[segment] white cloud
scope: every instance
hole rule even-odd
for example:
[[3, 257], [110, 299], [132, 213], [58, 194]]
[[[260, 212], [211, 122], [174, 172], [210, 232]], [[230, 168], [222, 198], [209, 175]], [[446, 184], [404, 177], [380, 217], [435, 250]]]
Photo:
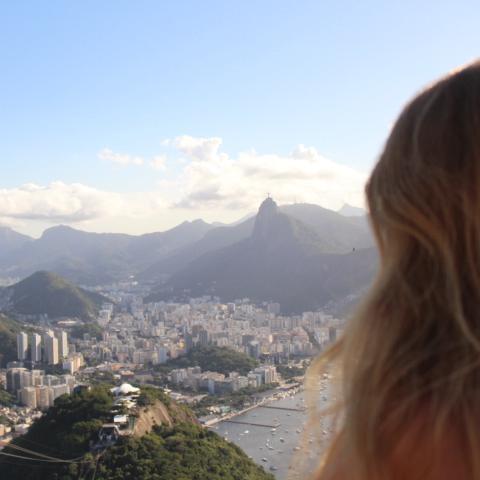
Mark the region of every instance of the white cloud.
[[[0, 223], [14, 225], [20, 223], [43, 225], [62, 223], [82, 223], [103, 232], [115, 227], [116, 231], [149, 231], [170, 226], [188, 218], [202, 217], [208, 221], [233, 221], [248, 212], [255, 211], [269, 192], [279, 204], [298, 202], [314, 203], [330, 209], [338, 209], [345, 203], [356, 206], [364, 207], [363, 191], [366, 175], [325, 158], [315, 148], [299, 145], [289, 154], [259, 153], [254, 150], [244, 151], [233, 157], [221, 151], [222, 140], [218, 137], [208, 138], [196, 138], [189, 136], [181, 136], [162, 142], [179, 151], [180, 157], [176, 161], [176, 168], [157, 182], [157, 190], [148, 192], [126, 193], [104, 191], [79, 183], [69, 184], [59, 181], [47, 185], [25, 184], [16, 188], [0, 189]], [[143, 165], [161, 171], [166, 169], [167, 157], [161, 154], [145, 160], [128, 154], [117, 154], [108, 149], [103, 149], [98, 157], [126, 165], [140, 165], [140, 159]], [[185, 209], [181, 214], [177, 209]]]
[[132, 165], [136, 166], [140, 166], [147, 165], [156, 170], [166, 170], [166, 165], [167, 159], [166, 155], [157, 155], [153, 157], [148, 161], [141, 157], [123, 153], [117, 153], [108, 148], [104, 148], [98, 152], [97, 156], [100, 160], [107, 161], [111, 162], [118, 165], [125, 166]]
[[134, 156], [127, 154], [113, 152], [110, 148], [104, 148], [99, 151], [97, 155], [100, 160], [109, 161], [115, 164], [124, 166], [131, 165], [140, 166], [145, 163], [143, 158], [138, 156]]
[[165, 170], [166, 168], [166, 163], [167, 159], [165, 155], [157, 155], [152, 158], [149, 164], [153, 168], [157, 170]]
[[146, 216], [165, 208], [167, 204], [158, 193], [121, 193], [102, 191], [79, 183], [69, 184], [58, 181], [45, 186], [33, 184], [27, 184], [11, 189], [0, 189], [0, 218], [14, 220], [37, 220], [41, 221], [74, 223], [101, 218], [119, 216], [135, 218], [139, 216]]
[[218, 151], [222, 143], [222, 139], [218, 137], [205, 138], [188, 136], [189, 135], [177, 136], [173, 141], [169, 142], [177, 149], [188, 157], [200, 161], [212, 161], [218, 157]]
[[364, 205], [363, 190], [366, 179], [366, 175], [322, 157], [315, 148], [298, 145], [289, 155], [261, 154], [253, 150], [243, 152], [232, 158], [219, 150], [223, 141], [219, 138], [197, 138], [182, 136], [174, 139], [171, 144], [190, 159], [184, 168], [180, 177], [174, 180], [179, 195], [175, 204], [179, 208], [204, 209], [255, 209], [269, 192], [280, 203], [303, 202], [316, 203], [330, 209], [338, 209], [345, 203], [360, 206]]

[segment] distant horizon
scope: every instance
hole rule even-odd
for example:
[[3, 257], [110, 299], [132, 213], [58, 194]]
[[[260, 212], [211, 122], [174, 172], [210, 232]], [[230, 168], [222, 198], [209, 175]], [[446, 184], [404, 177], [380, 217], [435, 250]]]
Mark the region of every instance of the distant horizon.
[[[207, 224], [217, 227], [231, 227], [244, 222], [257, 215], [257, 211], [253, 211], [231, 222], [227, 223], [214, 220], [212, 221], [207, 221], [202, 218], [196, 218], [185, 220], [181, 220], [177, 223], [165, 229], [156, 229], [139, 233], [130, 233], [123, 231], [97, 230], [91, 230], [85, 229], [80, 226], [59, 222], [61, 223], [53, 224], [45, 228], [35, 235], [23, 232], [22, 229], [13, 227], [10, 225], [2, 224], [0, 221], [0, 228], [7, 228], [15, 232], [29, 237], [35, 240], [39, 239], [48, 230], [54, 229], [59, 227], [63, 227], [82, 232], [96, 234], [115, 234], [133, 236], [139, 236], [157, 233], [164, 233], [174, 229], [185, 223], [192, 223], [197, 221], [201, 221]], [[321, 205], [309, 202], [294, 202], [290, 203], [278, 204], [279, 208], [289, 205], [312, 205], [343, 215], [340, 211], [346, 207], [354, 208], [356, 210], [362, 210], [365, 214], [367, 213], [363, 208], [354, 206], [347, 203], [343, 204], [338, 210], [335, 210], [323, 207]], [[357, 216], [360, 214], [358, 213], [350, 216]]]

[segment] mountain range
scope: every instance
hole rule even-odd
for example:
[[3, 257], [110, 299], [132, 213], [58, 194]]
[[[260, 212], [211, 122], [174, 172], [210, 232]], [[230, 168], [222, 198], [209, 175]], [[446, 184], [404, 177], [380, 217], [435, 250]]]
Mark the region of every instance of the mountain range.
[[356, 292], [369, 284], [376, 266], [376, 252], [366, 216], [348, 205], [336, 212], [311, 204], [296, 204], [279, 206], [269, 197], [262, 205], [257, 214], [230, 225], [210, 224], [200, 220], [185, 222], [167, 231], [141, 235], [88, 233], [65, 226], [48, 228], [39, 239], [32, 239], [6, 228], [0, 229], [0, 276], [23, 278], [37, 271], [53, 272], [76, 284], [90, 286], [115, 282], [133, 278], [153, 288], [149, 299], [184, 298], [188, 295], [214, 294], [226, 300], [248, 297], [256, 301], [279, 301], [285, 313], [316, 308], [343, 296]]
[[[235, 243], [203, 253], [178, 271], [174, 272], [168, 281], [157, 286], [147, 300], [152, 301], [173, 298], [180, 300], [205, 294], [215, 295], [226, 301], [247, 297], [256, 302], [269, 301], [280, 302], [283, 313], [297, 313], [307, 310], [314, 310], [332, 301], [339, 300], [368, 286], [372, 279], [376, 268], [377, 257], [376, 250], [369, 245], [369, 236], [363, 229], [360, 223], [353, 222], [348, 224], [336, 222], [336, 217], [320, 212], [314, 205], [280, 209], [272, 199], [268, 198], [262, 204], [253, 222], [253, 227], [249, 236]], [[298, 219], [300, 214], [304, 214], [308, 224]]]
[[155, 262], [166, 257], [173, 251], [202, 238], [206, 232], [216, 227], [200, 220], [185, 222], [168, 231], [135, 236], [131, 235], [106, 233], [102, 234], [86, 232], [61, 225], [47, 229], [39, 239], [31, 239], [4, 227], [0, 232], [0, 273], [4, 276], [22, 278], [40, 270], [52, 271], [78, 284], [89, 285], [103, 284], [125, 279], [142, 271]]

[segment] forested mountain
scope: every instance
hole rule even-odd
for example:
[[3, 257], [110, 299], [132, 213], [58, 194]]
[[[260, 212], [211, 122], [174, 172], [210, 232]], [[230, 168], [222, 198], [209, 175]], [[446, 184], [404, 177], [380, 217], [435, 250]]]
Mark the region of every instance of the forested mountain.
[[0, 310], [13, 313], [33, 315], [46, 314], [51, 318], [69, 316], [87, 319], [94, 317], [97, 313], [103, 302], [109, 301], [107, 298], [95, 293], [84, 290], [67, 281], [61, 277], [51, 272], [40, 271], [14, 285], [0, 289]]
[[[98, 433], [103, 424], [111, 422], [113, 415], [113, 398], [105, 387], [97, 387], [90, 391], [83, 391], [69, 396], [65, 395], [56, 399], [54, 406], [31, 427], [26, 435], [17, 438], [3, 451], [15, 457], [0, 456], [0, 478], [11, 480], [50, 480], [54, 479], [71, 480], [84, 479], [111, 480], [145, 480], [149, 479], [176, 480], [180, 479], [213, 480], [275, 480], [263, 468], [257, 465], [238, 447], [199, 425], [187, 407], [178, 405], [159, 390], [143, 387], [139, 400], [142, 405], [138, 412], [139, 417], [155, 416], [157, 410], [162, 410], [161, 423], [156, 425], [147, 433], [136, 432], [131, 436], [120, 437], [115, 444], [106, 449], [91, 451], [89, 446], [98, 441]], [[49, 458], [54, 460], [45, 462], [25, 460], [24, 456], [32, 458], [32, 450], [36, 454], [33, 458]]]
[[21, 324], [1, 313], [0, 314], [0, 368], [5, 368], [6, 364], [9, 362], [17, 359], [17, 351], [16, 336], [22, 329]]
[[226, 247], [208, 252], [188, 264], [185, 268], [174, 274], [166, 285], [162, 285], [147, 299], [182, 298], [207, 294], [216, 295], [226, 301], [247, 297], [255, 301], [275, 301], [280, 303], [284, 313], [299, 312], [320, 307], [328, 302], [355, 292], [369, 284], [376, 268], [376, 250], [372, 248], [358, 249], [354, 247], [346, 254], [347, 244], [340, 245], [334, 241], [343, 232], [332, 232], [331, 225], [328, 234], [320, 235], [320, 221], [315, 228], [281, 211], [270, 197], [263, 202], [256, 217], [252, 233], [249, 237]]

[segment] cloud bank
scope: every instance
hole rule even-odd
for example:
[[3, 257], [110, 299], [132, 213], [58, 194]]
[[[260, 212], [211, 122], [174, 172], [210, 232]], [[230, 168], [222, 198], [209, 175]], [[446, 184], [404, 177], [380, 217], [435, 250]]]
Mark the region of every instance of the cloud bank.
[[[153, 169], [158, 177], [156, 191], [129, 193], [104, 191], [79, 183], [68, 184], [61, 181], [53, 182], [47, 185], [25, 184], [16, 188], [0, 189], [0, 222], [13, 225], [17, 222], [39, 222], [43, 224], [93, 222], [105, 231], [110, 229], [109, 219], [116, 218], [116, 228], [125, 226], [125, 232], [130, 230], [133, 221], [137, 222], [137, 230], [145, 224], [145, 231], [152, 231], [162, 220], [172, 226], [188, 218], [204, 217], [209, 221], [234, 221], [245, 214], [256, 210], [261, 201], [269, 194], [280, 204], [297, 202], [314, 203], [335, 210], [347, 203], [356, 206], [364, 206], [363, 190], [367, 175], [323, 157], [315, 148], [298, 145], [290, 154], [259, 153], [254, 150], [244, 151], [233, 157], [222, 151], [222, 139], [218, 137], [201, 138], [184, 135], [162, 141], [161, 146], [169, 151], [169, 159], [165, 152], [148, 159], [128, 154], [120, 154], [108, 149], [101, 150], [98, 154], [99, 159], [119, 165]], [[167, 161], [177, 165], [176, 170], [171, 169], [165, 173]], [[140, 225], [141, 218], [147, 219]]]
[[0, 218], [18, 220], [34, 220], [73, 223], [106, 217], [118, 216], [133, 217], [140, 215], [148, 215], [167, 206], [158, 193], [143, 193], [125, 194], [103, 191], [79, 183], [67, 184], [59, 181], [42, 186], [31, 183], [12, 189], [0, 189]]
[[174, 205], [181, 208], [202, 208], [253, 209], [270, 193], [280, 203], [306, 202], [319, 204], [327, 208], [338, 209], [345, 203], [359, 206], [363, 205], [363, 190], [366, 179], [366, 175], [325, 158], [315, 148], [298, 145], [289, 155], [269, 154], [261, 154], [253, 150], [240, 153], [235, 159], [219, 151], [222, 143], [221, 138], [194, 138], [187, 136], [174, 138], [170, 143], [189, 159], [180, 176], [174, 181], [181, 195]]

